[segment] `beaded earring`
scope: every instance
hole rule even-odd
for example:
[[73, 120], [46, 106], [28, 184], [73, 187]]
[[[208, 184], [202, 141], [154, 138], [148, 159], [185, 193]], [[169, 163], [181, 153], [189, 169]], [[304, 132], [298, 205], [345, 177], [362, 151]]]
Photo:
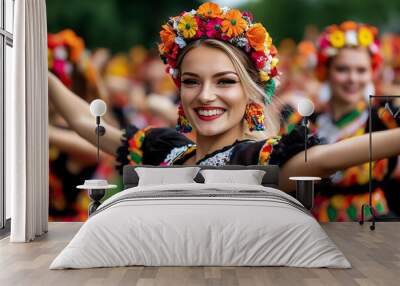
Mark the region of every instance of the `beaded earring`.
[[182, 103], [180, 103], [178, 107], [178, 118], [176, 128], [176, 130], [182, 133], [188, 133], [192, 131], [192, 127], [189, 122], [185, 115], [182, 105]]
[[246, 104], [245, 118], [247, 122], [250, 131], [261, 131], [265, 130], [264, 119], [265, 119], [263, 107], [260, 104], [253, 102]]

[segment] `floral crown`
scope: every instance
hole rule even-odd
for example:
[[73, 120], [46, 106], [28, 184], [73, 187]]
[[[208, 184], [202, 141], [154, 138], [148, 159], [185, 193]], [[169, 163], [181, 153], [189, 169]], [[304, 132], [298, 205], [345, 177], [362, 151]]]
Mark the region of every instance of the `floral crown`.
[[73, 65], [78, 63], [82, 56], [84, 52], [85, 47], [83, 39], [79, 37], [70, 29], [67, 29], [55, 34], [48, 34], [48, 67], [66, 86], [71, 87], [72, 83], [71, 77], [73, 70]]
[[253, 17], [250, 12], [241, 12], [236, 9], [232, 9], [225, 7], [220, 8], [218, 4], [206, 2], [197, 9], [189, 12], [182, 12], [180, 15], [170, 18], [168, 22], [162, 26], [160, 33], [161, 42], [158, 46], [160, 55], [165, 64], [167, 64], [167, 71], [173, 78], [177, 86], [179, 86], [178, 73], [176, 66], [177, 57], [180, 51], [190, 42], [199, 39], [216, 39], [227, 42], [243, 50], [252, 60], [258, 69], [260, 80], [266, 83], [266, 94], [265, 101], [269, 103], [275, 89], [275, 83], [273, 78], [277, 76], [278, 72], [276, 67], [278, 63], [277, 50], [273, 44], [270, 35], [261, 23], [253, 23]]
[[328, 59], [336, 55], [342, 47], [366, 47], [371, 55], [372, 68], [374, 72], [378, 69], [382, 61], [382, 57], [380, 53], [380, 43], [378, 37], [378, 28], [366, 24], [358, 23], [351, 21], [346, 21], [338, 25], [332, 25], [327, 27], [323, 32], [317, 41], [318, 56], [318, 62], [316, 70], [318, 78], [322, 81], [326, 79], [326, 68]]

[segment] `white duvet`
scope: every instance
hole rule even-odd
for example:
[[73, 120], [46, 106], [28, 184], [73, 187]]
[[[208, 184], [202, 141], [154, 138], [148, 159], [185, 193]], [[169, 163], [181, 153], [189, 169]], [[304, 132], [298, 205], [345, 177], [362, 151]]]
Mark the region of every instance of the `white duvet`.
[[50, 265], [50, 269], [103, 267], [136, 265], [155, 266], [271, 266], [314, 267], [351, 268], [350, 263], [327, 235], [318, 223], [302, 206], [297, 200], [277, 189], [261, 186], [233, 184], [203, 184], [193, 183], [158, 186], [139, 186], [122, 191], [105, 201], [80, 229], [72, 240]]

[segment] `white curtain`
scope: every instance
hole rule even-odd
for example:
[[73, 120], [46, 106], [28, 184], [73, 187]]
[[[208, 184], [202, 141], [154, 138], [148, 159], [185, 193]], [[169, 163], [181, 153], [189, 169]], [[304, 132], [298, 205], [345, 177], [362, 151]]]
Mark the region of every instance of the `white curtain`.
[[48, 120], [47, 73], [47, 29], [45, 0], [17, 0], [15, 4], [14, 33], [14, 43], [13, 54], [15, 63], [13, 72], [12, 93], [6, 99], [6, 187], [11, 189], [11, 242], [28, 242], [48, 231], [48, 136], [47, 132]]

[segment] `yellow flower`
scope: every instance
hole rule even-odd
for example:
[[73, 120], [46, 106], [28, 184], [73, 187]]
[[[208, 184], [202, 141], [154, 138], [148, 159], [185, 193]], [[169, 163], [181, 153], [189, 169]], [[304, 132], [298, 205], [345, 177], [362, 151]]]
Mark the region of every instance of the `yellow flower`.
[[231, 9], [233, 10], [230, 10], [225, 14], [225, 18], [222, 23], [222, 31], [227, 34], [228, 37], [233, 37], [237, 36], [245, 31], [247, 27], [247, 22], [243, 19], [240, 11], [236, 9]]
[[272, 45], [272, 39], [268, 32], [266, 32], [265, 43], [265, 47], [268, 51]]
[[359, 43], [363, 46], [369, 46], [372, 42], [374, 38], [372, 32], [366, 27], [361, 27], [358, 32], [358, 37]]
[[342, 48], [345, 44], [345, 36], [343, 32], [339, 30], [335, 30], [337, 31], [332, 32], [329, 37], [329, 40], [333, 47], [338, 48]]
[[179, 30], [182, 34], [184, 38], [191, 38], [195, 36], [198, 28], [197, 23], [194, 17], [189, 14], [185, 15], [179, 20], [178, 27]]
[[206, 17], [213, 18], [219, 17], [222, 13], [222, 12], [218, 4], [213, 3], [209, 2], [207, 2], [203, 4], [197, 9], [197, 13], [201, 15]]
[[267, 81], [271, 78], [269, 76], [265, 71], [261, 70], [262, 71], [259, 71], [260, 80], [263, 81]]
[[271, 66], [272, 68], [276, 67], [279, 62], [279, 59], [275, 57], [272, 59]]

